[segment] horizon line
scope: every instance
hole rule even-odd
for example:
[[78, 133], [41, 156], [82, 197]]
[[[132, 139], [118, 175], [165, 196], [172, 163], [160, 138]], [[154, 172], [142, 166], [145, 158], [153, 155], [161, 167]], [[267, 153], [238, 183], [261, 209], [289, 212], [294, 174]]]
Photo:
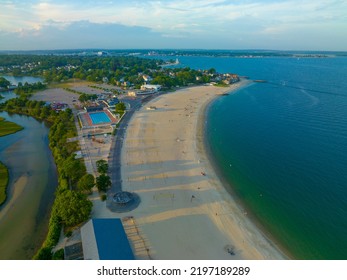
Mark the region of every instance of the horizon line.
[[334, 53], [339, 52], [347, 52], [347, 50], [316, 50], [302, 49], [298, 50], [288, 49], [267, 49], [259, 48], [261, 49], [253, 48], [246, 48], [244, 49], [240, 48], [234, 49], [230, 49], [220, 48], [222, 49], [214, 48], [205, 48], [207, 49], [201, 48], [63, 48], [59, 49], [33, 49], [11, 50], [10, 49], [4, 50], [0, 50], [0, 53], [5, 52], [41, 52], [39, 51], [45, 52], [50, 51], [54, 52], [63, 51], [80, 51], [84, 50], [89, 51], [130, 51], [128, 50], [137, 51], [194, 51], [226, 51], [230, 52], [235, 51], [235, 52], [242, 51], [251, 51], [272, 52], [330, 52]]

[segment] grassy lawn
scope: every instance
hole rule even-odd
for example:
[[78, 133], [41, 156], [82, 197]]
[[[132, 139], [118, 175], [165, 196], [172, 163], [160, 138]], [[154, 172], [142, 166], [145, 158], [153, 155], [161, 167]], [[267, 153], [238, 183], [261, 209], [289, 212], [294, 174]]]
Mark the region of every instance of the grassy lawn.
[[218, 83], [213, 86], [220, 87], [229, 87], [229, 85], [227, 84], [222, 83]]
[[3, 204], [6, 199], [6, 190], [8, 182], [9, 177], [8, 172], [8, 171], [5, 165], [3, 165], [0, 161], [0, 205]]
[[96, 84], [94, 83], [82, 80], [76, 79], [70, 79], [70, 80], [63, 82], [60, 83], [56, 82], [52, 83], [48, 85], [48, 88], [70, 88], [80, 86], [86, 86]]
[[23, 129], [24, 128], [20, 126], [15, 123], [7, 121], [3, 118], [0, 117], [0, 137], [3, 136], [14, 133]]

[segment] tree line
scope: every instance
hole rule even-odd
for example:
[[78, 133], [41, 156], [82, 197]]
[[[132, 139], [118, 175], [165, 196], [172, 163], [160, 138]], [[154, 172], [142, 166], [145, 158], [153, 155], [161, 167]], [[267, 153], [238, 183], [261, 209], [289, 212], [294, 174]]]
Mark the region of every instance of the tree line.
[[0, 77], [0, 89], [3, 88], [3, 89], [7, 89], [11, 84], [8, 80], [2, 77]]
[[62, 228], [66, 232], [71, 228], [87, 220], [90, 216], [92, 207], [92, 203], [87, 197], [85, 182], [94, 181], [94, 177], [86, 172], [85, 166], [81, 159], [75, 159], [75, 152], [79, 149], [78, 142], [67, 142], [68, 138], [73, 137], [77, 135], [72, 111], [68, 109], [64, 111], [56, 112], [48, 107], [44, 102], [40, 101], [30, 100], [24, 97], [12, 99], [0, 105], [0, 110], [5, 110], [11, 113], [25, 114], [33, 117], [39, 120], [43, 120], [48, 122], [50, 126], [49, 135], [49, 145], [51, 150], [57, 167], [58, 175], [58, 184], [55, 195], [55, 200], [53, 205], [49, 222], [48, 233], [45, 241], [40, 249], [34, 257], [36, 259], [49, 259], [54, 258], [52, 250], [59, 240]]
[[189, 67], [181, 68], [175, 68], [161, 67], [164, 61], [160, 60], [148, 59], [130, 56], [104, 57], [70, 56], [30, 55], [0, 55], [0, 65], [4, 66], [3, 73], [9, 73], [15, 75], [27, 75], [43, 77], [46, 83], [59, 82], [63, 82], [73, 78], [93, 82], [103, 82], [103, 78], [107, 78], [108, 83], [115, 85], [121, 86], [123, 82], [128, 82], [136, 88], [140, 88], [144, 81], [142, 75], [145, 74], [153, 77], [152, 84], [159, 84], [167, 88], [192, 84], [210, 83], [211, 79], [211, 74], [216, 74], [211, 71], [203, 71], [191, 69]]
[[19, 95], [27, 94], [31, 94], [37, 91], [43, 90], [47, 88], [48, 87], [44, 84], [40, 82], [34, 83], [30, 83], [26, 82], [23, 84], [20, 82], [19, 81], [17, 88], [14, 89], [14, 92]]
[[70, 56], [34, 55], [0, 55], [0, 63], [3, 67], [2, 73], [11, 74], [15, 76], [27, 75], [43, 77], [46, 82], [59, 82], [74, 78], [96, 82], [101, 82], [103, 77], [107, 77], [112, 84], [123, 78], [127, 80], [135, 76], [139, 73], [150, 74], [150, 69], [155, 70], [160, 68], [161, 60], [153, 60], [130, 56], [104, 57]]

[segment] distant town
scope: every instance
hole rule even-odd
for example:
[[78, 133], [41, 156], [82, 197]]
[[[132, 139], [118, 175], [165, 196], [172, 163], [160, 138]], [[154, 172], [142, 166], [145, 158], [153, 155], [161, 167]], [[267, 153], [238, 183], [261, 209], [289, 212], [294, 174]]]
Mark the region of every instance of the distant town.
[[[188, 67], [180, 68], [178, 59], [164, 61], [162, 60], [146, 59], [134, 56], [109, 56], [102, 52], [98, 52], [93, 56], [67, 55], [69, 56], [57, 55], [53, 56], [49, 55], [0, 55], [0, 74], [7, 75], [20, 76], [24, 75], [42, 77], [45, 83], [60, 83], [65, 82], [71, 79], [85, 80], [91, 82], [110, 84], [118, 87], [122, 90], [137, 90], [135, 94], [143, 92], [163, 90], [168, 90], [175, 87], [212, 83], [219, 85], [235, 83], [238, 79], [237, 75], [230, 73], [217, 73], [215, 69], [203, 70], [196, 70]], [[6, 85], [2, 88], [11, 89], [12, 85]], [[173, 65], [177, 66], [176, 68], [168, 67]]]
[[91, 49], [76, 49], [70, 50], [44, 50], [22, 51], [0, 51], [0, 55], [4, 54], [8, 55], [12, 54], [31, 55], [29, 54], [40, 55], [49, 55], [72, 56], [101, 56], [105, 57], [110, 56], [132, 56], [139, 57], [137, 56], [155, 58], [156, 56], [167, 57], [172, 59], [171, 63], [175, 62], [176, 57], [194, 56], [217, 57], [234, 57], [245, 58], [268, 57], [306, 57], [319, 58], [341, 56], [347, 56], [347, 52], [343, 51], [292, 51], [264, 50], [260, 49], [250, 50], [215, 50], [183, 49], [179, 50], [165, 49], [160, 49], [156, 50], [150, 49], [113, 49], [111, 50], [107, 49], [103, 50]]

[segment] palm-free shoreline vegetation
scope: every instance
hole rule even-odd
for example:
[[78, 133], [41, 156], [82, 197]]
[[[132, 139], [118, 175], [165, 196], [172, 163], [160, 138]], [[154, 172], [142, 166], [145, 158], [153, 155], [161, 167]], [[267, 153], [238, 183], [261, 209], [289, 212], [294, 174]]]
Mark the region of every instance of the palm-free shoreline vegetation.
[[73, 142], [67, 143], [67, 138], [76, 136], [76, 130], [72, 111], [69, 109], [59, 112], [52, 110], [43, 102], [30, 100], [22, 96], [21, 97], [9, 100], [5, 103], [0, 105], [0, 110], [4, 110], [13, 113], [28, 115], [40, 120], [44, 120], [50, 125], [49, 140], [49, 146], [52, 151], [59, 175], [55, 201], [52, 208], [47, 237], [41, 248], [34, 257], [34, 259], [53, 259], [52, 251], [53, 247], [58, 243], [62, 228], [66, 231], [88, 219], [90, 215], [92, 204], [87, 198], [86, 194], [78, 189], [77, 185], [80, 180], [86, 173], [84, 163], [79, 159], [75, 159], [74, 154], [78, 147], [78, 142]]
[[2, 205], [6, 200], [7, 187], [9, 179], [9, 173], [7, 168], [1, 161], [0, 164], [0, 205]]

